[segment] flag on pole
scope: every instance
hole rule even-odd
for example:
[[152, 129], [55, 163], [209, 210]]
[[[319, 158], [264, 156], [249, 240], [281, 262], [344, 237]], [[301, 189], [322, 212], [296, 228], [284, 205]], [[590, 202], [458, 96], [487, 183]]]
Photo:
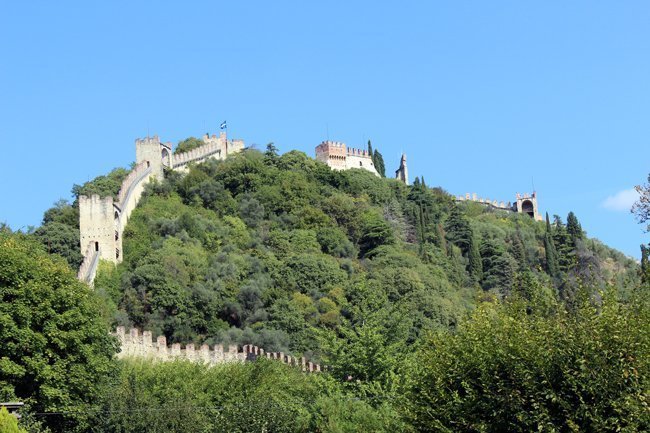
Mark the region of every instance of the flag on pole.
[[227, 125], [226, 121], [223, 121], [220, 125], [220, 129], [227, 129]]

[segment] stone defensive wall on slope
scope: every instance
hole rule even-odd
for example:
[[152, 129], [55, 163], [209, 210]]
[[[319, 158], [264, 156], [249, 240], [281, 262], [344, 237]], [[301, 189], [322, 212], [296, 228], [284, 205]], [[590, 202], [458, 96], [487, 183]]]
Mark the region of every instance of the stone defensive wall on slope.
[[80, 249], [84, 259], [78, 273], [78, 278], [92, 286], [100, 258], [117, 263], [122, 262], [122, 235], [131, 214], [139, 202], [146, 184], [153, 178], [163, 180], [165, 168], [184, 171], [191, 162], [202, 162], [210, 158], [223, 159], [230, 153], [238, 152], [244, 149], [244, 140], [228, 140], [224, 132], [218, 136], [206, 134], [203, 138], [204, 145], [187, 152], [172, 155], [172, 143], [162, 143], [158, 136], [135, 139], [136, 157], [136, 165], [122, 182], [116, 201], [111, 196], [102, 198], [97, 195], [79, 197], [80, 223]]
[[77, 277], [80, 280], [92, 286], [96, 273], [97, 268], [99, 261], [99, 252], [96, 253], [92, 241], [88, 246], [84, 255], [84, 259], [79, 269]]
[[135, 166], [123, 181], [118, 196], [118, 203], [114, 205], [118, 211], [119, 233], [123, 232], [131, 213], [135, 208], [144, 190], [144, 186], [150, 179], [152, 172], [152, 167], [147, 164], [147, 162], [143, 161]]
[[172, 168], [177, 169], [186, 166], [188, 163], [200, 161], [214, 155], [220, 158], [222, 149], [219, 143], [211, 143], [180, 154], [176, 154], [172, 156]]
[[210, 136], [207, 134], [202, 137], [205, 144], [190, 151], [172, 155], [171, 167], [175, 170], [186, 170], [189, 163], [194, 162], [201, 162], [209, 158], [223, 159], [229, 154], [243, 150], [244, 146], [243, 140], [233, 139], [235, 140], [227, 140], [225, 134], [215, 135]]
[[122, 235], [130, 215], [137, 205], [144, 190], [144, 186], [150, 179], [153, 168], [144, 161], [135, 166], [123, 181], [115, 204], [112, 196], [101, 198], [97, 195], [79, 197], [80, 215], [80, 242], [83, 248], [85, 244], [84, 259], [78, 273], [78, 278], [92, 285], [96, 272], [99, 259], [119, 262], [122, 258]]
[[467, 193], [463, 196], [461, 195], [454, 198], [459, 202], [468, 201], [479, 203], [494, 209], [518, 213], [526, 214], [537, 221], [541, 221], [542, 218], [539, 212], [536, 191], [531, 194], [527, 193], [522, 194], [518, 193], [516, 195], [516, 201], [513, 203], [487, 199], [479, 198], [476, 193], [471, 194]]
[[462, 195], [455, 197], [456, 201], [470, 201], [479, 203], [484, 204], [497, 209], [511, 211], [516, 211], [513, 206], [511, 202], [506, 202], [481, 198], [478, 197], [476, 193], [471, 194], [467, 192], [464, 196]]
[[226, 348], [222, 345], [218, 344], [211, 347], [205, 344], [197, 348], [194, 344], [188, 344], [183, 347], [178, 343], [167, 346], [166, 336], [158, 336], [154, 342], [151, 331], [145, 331], [141, 333], [138, 329], [133, 328], [127, 333], [124, 327], [118, 327], [114, 335], [118, 337], [121, 349], [117, 356], [119, 359], [130, 358], [139, 358], [162, 362], [178, 360], [184, 360], [211, 365], [234, 362], [254, 361], [258, 358], [266, 358], [299, 368], [306, 372], [321, 372], [321, 366], [308, 361], [304, 357], [298, 358], [279, 352], [266, 352], [262, 349], [253, 345], [243, 345], [240, 351], [238, 345], [230, 345]]

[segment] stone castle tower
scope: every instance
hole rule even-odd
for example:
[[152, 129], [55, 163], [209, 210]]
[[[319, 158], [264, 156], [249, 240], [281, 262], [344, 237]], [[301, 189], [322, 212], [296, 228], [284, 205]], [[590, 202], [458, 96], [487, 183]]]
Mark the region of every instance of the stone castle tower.
[[537, 221], [541, 221], [543, 219], [539, 213], [536, 193], [535, 191], [531, 194], [525, 193], [524, 195], [517, 193], [516, 198], [515, 208], [516, 212], [521, 213], [527, 214], [532, 218]]
[[92, 195], [91, 197], [79, 196], [80, 224], [80, 237], [81, 251], [84, 256], [90, 253], [98, 255], [100, 259], [116, 262], [121, 261], [121, 252], [122, 246], [121, 237], [115, 227], [119, 217], [119, 211], [114, 207], [113, 196], [101, 198], [97, 195]]
[[358, 168], [367, 170], [379, 177], [379, 174], [374, 166], [371, 155], [365, 150], [347, 147], [345, 143], [330, 141], [323, 141], [323, 142], [316, 147], [316, 159], [325, 163], [335, 170], [345, 170], [354, 168]]
[[161, 143], [159, 138], [156, 134], [155, 136], [135, 140], [136, 154], [136, 164], [146, 163], [147, 167], [151, 167], [154, 178], [161, 180], [163, 179], [163, 167], [171, 167], [171, 143]]
[[408, 174], [408, 172], [406, 160], [406, 156], [403, 152], [400, 161], [400, 165], [398, 169], [396, 170], [395, 174], [395, 178], [401, 181], [407, 185], [409, 185]]

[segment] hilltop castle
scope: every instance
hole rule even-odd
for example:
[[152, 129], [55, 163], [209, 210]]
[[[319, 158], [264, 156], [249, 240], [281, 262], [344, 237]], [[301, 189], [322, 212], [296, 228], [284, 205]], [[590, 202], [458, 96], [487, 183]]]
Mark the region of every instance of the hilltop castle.
[[[374, 165], [372, 155], [366, 150], [348, 147], [345, 143], [332, 141], [327, 140], [315, 147], [316, 160], [326, 163], [332, 170], [344, 170], [358, 168], [367, 170], [379, 177], [380, 176]], [[408, 172], [406, 164], [406, 155], [402, 154], [400, 166], [396, 172], [395, 178], [409, 185], [408, 176]]]
[[332, 141], [327, 140], [316, 146], [316, 159], [325, 163], [331, 168], [335, 170], [345, 170], [355, 168], [360, 168], [371, 172], [377, 176], [380, 176], [375, 167], [372, 159], [372, 155], [366, 150], [347, 147], [345, 143]]

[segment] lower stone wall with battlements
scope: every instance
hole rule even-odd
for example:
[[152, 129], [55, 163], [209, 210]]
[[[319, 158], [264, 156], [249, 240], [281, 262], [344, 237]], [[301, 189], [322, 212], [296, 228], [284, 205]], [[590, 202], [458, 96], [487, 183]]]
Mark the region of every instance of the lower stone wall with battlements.
[[463, 197], [462, 195], [455, 197], [456, 202], [460, 202], [469, 201], [478, 203], [493, 209], [525, 214], [537, 221], [542, 221], [541, 215], [538, 208], [537, 197], [536, 191], [531, 194], [521, 194], [517, 193], [515, 202], [506, 202], [481, 198], [478, 197], [476, 193], [471, 194], [467, 192]]
[[461, 195], [456, 197], [456, 201], [470, 201], [477, 202], [483, 204], [488, 205], [497, 209], [505, 210], [510, 211], [517, 211], [511, 202], [507, 202], [492, 200], [485, 198], [479, 198], [476, 193], [471, 194], [467, 193], [463, 196]]
[[114, 335], [120, 340], [120, 351], [117, 355], [118, 359], [131, 358], [139, 358], [162, 362], [178, 360], [184, 360], [211, 365], [233, 362], [253, 361], [260, 357], [278, 361], [299, 368], [306, 372], [321, 372], [321, 365], [307, 361], [304, 357], [298, 358], [279, 352], [266, 352], [262, 349], [253, 345], [244, 345], [241, 349], [236, 345], [225, 346], [218, 344], [211, 347], [205, 344], [197, 348], [194, 344], [188, 344], [183, 347], [178, 343], [168, 346], [165, 336], [158, 336], [155, 341], [150, 331], [141, 332], [134, 327], [127, 333], [124, 327], [118, 327]]

